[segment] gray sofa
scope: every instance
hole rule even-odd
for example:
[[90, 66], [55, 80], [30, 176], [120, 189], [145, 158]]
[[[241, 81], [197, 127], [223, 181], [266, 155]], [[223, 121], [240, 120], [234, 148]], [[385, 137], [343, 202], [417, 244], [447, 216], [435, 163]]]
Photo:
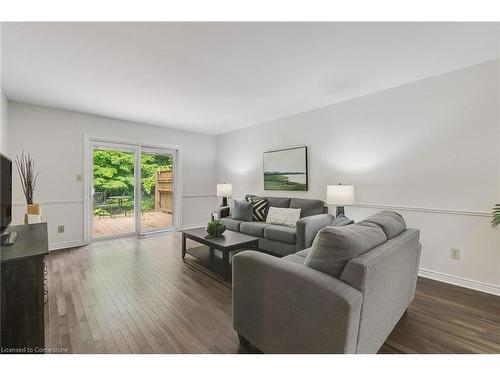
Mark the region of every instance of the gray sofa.
[[[254, 251], [245, 251], [233, 256], [233, 325], [243, 345], [250, 343], [264, 353], [376, 353], [379, 349], [414, 298], [421, 247], [419, 240], [419, 230], [407, 229], [370, 250], [347, 261], [339, 276], [335, 277], [304, 265], [311, 250], [306, 249], [282, 258], [278, 258]], [[348, 246], [349, 239], [343, 237], [340, 242]]]
[[251, 235], [259, 238], [259, 249], [281, 256], [292, 254], [300, 250], [310, 247], [318, 231], [323, 228], [329, 225], [333, 222], [333, 216], [328, 213], [328, 209], [322, 200], [312, 199], [306, 199], [283, 197], [267, 197], [270, 207], [293, 208], [301, 208], [301, 217], [294, 228], [278, 225], [268, 224], [264, 222], [252, 221], [247, 222], [233, 219], [228, 216], [224, 217], [230, 213], [229, 207], [220, 207], [218, 212], [219, 216], [226, 226], [227, 230], [235, 231]]

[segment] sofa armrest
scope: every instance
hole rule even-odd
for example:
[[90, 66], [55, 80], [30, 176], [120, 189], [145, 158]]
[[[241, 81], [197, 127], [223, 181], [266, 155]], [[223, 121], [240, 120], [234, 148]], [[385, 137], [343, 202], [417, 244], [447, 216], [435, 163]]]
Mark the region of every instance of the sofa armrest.
[[245, 251], [233, 256], [233, 328], [253, 345], [265, 353], [355, 353], [362, 297], [360, 292], [339, 280], [328, 275], [290, 261], [254, 251]]
[[216, 212], [217, 212], [220, 221], [221, 217], [222, 218], [231, 216], [230, 215], [230, 207], [228, 206], [220, 206], [222, 207], [218, 207]]
[[327, 226], [331, 225], [334, 219], [332, 215], [328, 214], [319, 214], [316, 215], [305, 217], [297, 221], [296, 225], [297, 233], [297, 250], [305, 249], [311, 247], [313, 241], [318, 231]]

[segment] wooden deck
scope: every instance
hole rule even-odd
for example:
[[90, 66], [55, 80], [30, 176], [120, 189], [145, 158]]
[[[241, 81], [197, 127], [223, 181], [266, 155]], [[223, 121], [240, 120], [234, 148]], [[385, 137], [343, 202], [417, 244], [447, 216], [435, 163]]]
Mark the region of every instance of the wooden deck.
[[[103, 217], [94, 217], [93, 222], [93, 236], [96, 237], [115, 235], [126, 233], [131, 233], [135, 231], [134, 226], [134, 215], [129, 216]], [[172, 224], [172, 215], [162, 212], [148, 212], [141, 215], [142, 225], [142, 230], [145, 231], [158, 229], [166, 227]]]
[[[48, 269], [48, 303], [45, 307], [46, 347], [54, 352], [67, 353], [246, 353], [245, 349], [239, 346], [236, 334], [232, 327], [231, 296], [231, 285], [203, 267], [193, 258], [188, 256], [184, 262], [181, 258], [181, 232], [171, 232], [141, 239], [131, 238], [97, 242], [89, 246], [50, 253], [47, 257]], [[379, 353], [500, 353], [500, 297], [458, 287], [419, 277], [415, 299], [382, 347]], [[197, 246], [193, 242], [187, 246]]]

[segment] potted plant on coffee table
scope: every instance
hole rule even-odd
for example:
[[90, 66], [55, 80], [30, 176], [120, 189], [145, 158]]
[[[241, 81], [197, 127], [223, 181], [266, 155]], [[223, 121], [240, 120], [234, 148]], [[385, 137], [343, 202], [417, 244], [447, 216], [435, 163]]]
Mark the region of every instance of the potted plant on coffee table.
[[209, 221], [207, 225], [206, 230], [208, 234], [204, 238], [210, 239], [222, 237], [223, 234], [226, 229], [226, 227], [222, 221], [216, 220], [211, 220], [213, 221]]

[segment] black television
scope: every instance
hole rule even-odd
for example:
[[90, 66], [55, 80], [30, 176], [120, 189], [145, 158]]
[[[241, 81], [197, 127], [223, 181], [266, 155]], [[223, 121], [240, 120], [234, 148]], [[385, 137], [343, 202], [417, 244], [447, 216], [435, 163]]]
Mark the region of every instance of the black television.
[[11, 160], [2, 154], [0, 154], [0, 233], [3, 233], [10, 223], [12, 219], [12, 164]]

